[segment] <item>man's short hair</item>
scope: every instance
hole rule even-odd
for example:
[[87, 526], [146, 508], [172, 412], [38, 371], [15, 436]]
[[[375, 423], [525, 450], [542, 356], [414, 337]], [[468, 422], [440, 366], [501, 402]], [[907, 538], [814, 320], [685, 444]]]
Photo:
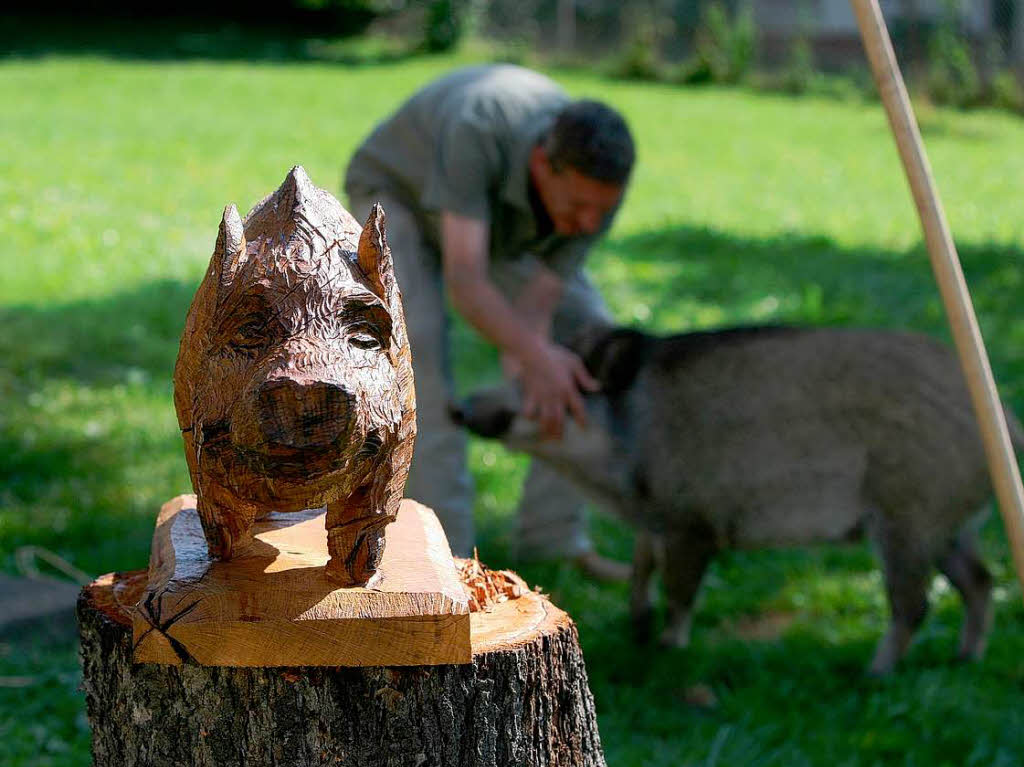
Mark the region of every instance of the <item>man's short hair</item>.
[[624, 185], [628, 179], [635, 159], [634, 143], [626, 122], [619, 113], [601, 102], [590, 100], [572, 102], [559, 113], [544, 140], [544, 147], [550, 164], [557, 171], [570, 167], [585, 176], [606, 183]]

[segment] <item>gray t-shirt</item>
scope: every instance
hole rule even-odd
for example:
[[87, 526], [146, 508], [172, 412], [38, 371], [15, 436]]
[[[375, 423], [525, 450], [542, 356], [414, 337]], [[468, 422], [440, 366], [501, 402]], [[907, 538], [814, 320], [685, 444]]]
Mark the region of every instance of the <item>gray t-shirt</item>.
[[[490, 258], [495, 261], [512, 260], [532, 255], [564, 277], [579, 267], [595, 235], [567, 237], [555, 234], [536, 200], [532, 200], [528, 168], [530, 152], [570, 99], [558, 85], [542, 75], [520, 67], [505, 65], [488, 65], [459, 70], [436, 81], [419, 91], [371, 133], [351, 159], [344, 182], [347, 192], [385, 190], [404, 202], [420, 219], [427, 242], [439, 248], [439, 212], [445, 210], [490, 223]], [[610, 224], [610, 215], [601, 230]]]

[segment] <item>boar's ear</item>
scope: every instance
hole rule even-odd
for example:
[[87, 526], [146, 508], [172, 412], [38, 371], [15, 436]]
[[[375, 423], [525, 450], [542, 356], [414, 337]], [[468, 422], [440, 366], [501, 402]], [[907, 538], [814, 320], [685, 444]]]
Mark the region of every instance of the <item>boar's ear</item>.
[[245, 237], [242, 221], [235, 205], [231, 204], [225, 208], [218, 235], [214, 256], [219, 262], [219, 281], [222, 287], [230, 284], [247, 258]]
[[374, 293], [380, 297], [385, 304], [390, 305], [393, 291], [394, 274], [392, 257], [385, 233], [385, 215], [380, 203], [375, 203], [372, 208], [362, 231], [358, 246], [358, 262], [361, 269], [366, 276]]
[[588, 370], [601, 383], [601, 393], [610, 395], [620, 393], [629, 387], [633, 382], [648, 353], [651, 338], [642, 332], [627, 328], [617, 328], [602, 336], [585, 355], [584, 363]]

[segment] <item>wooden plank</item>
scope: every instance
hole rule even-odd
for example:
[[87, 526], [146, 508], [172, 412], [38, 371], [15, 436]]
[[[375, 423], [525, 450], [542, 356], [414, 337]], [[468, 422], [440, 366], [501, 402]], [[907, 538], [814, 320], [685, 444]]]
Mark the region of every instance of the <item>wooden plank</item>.
[[324, 566], [329, 560], [323, 510], [271, 515], [255, 524], [255, 542], [244, 554], [226, 562], [209, 558], [193, 495], [183, 495], [166, 503], [158, 516], [146, 591], [133, 611], [134, 661], [177, 664], [187, 660], [214, 666], [387, 666], [467, 663], [471, 661], [469, 606], [443, 532], [432, 510], [410, 500], [402, 501], [396, 521], [386, 528], [386, 549], [377, 574], [363, 587], [340, 588], [325, 576]]

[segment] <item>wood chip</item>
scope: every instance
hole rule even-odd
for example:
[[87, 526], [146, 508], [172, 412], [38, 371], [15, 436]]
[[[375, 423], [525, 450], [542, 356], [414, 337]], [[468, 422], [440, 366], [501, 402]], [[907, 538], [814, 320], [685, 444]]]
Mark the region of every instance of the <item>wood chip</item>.
[[474, 557], [465, 559], [456, 557], [455, 562], [459, 577], [468, 595], [470, 612], [487, 611], [497, 604], [519, 597], [530, 589], [520, 576], [509, 570], [490, 570], [479, 561], [477, 550], [474, 550]]

